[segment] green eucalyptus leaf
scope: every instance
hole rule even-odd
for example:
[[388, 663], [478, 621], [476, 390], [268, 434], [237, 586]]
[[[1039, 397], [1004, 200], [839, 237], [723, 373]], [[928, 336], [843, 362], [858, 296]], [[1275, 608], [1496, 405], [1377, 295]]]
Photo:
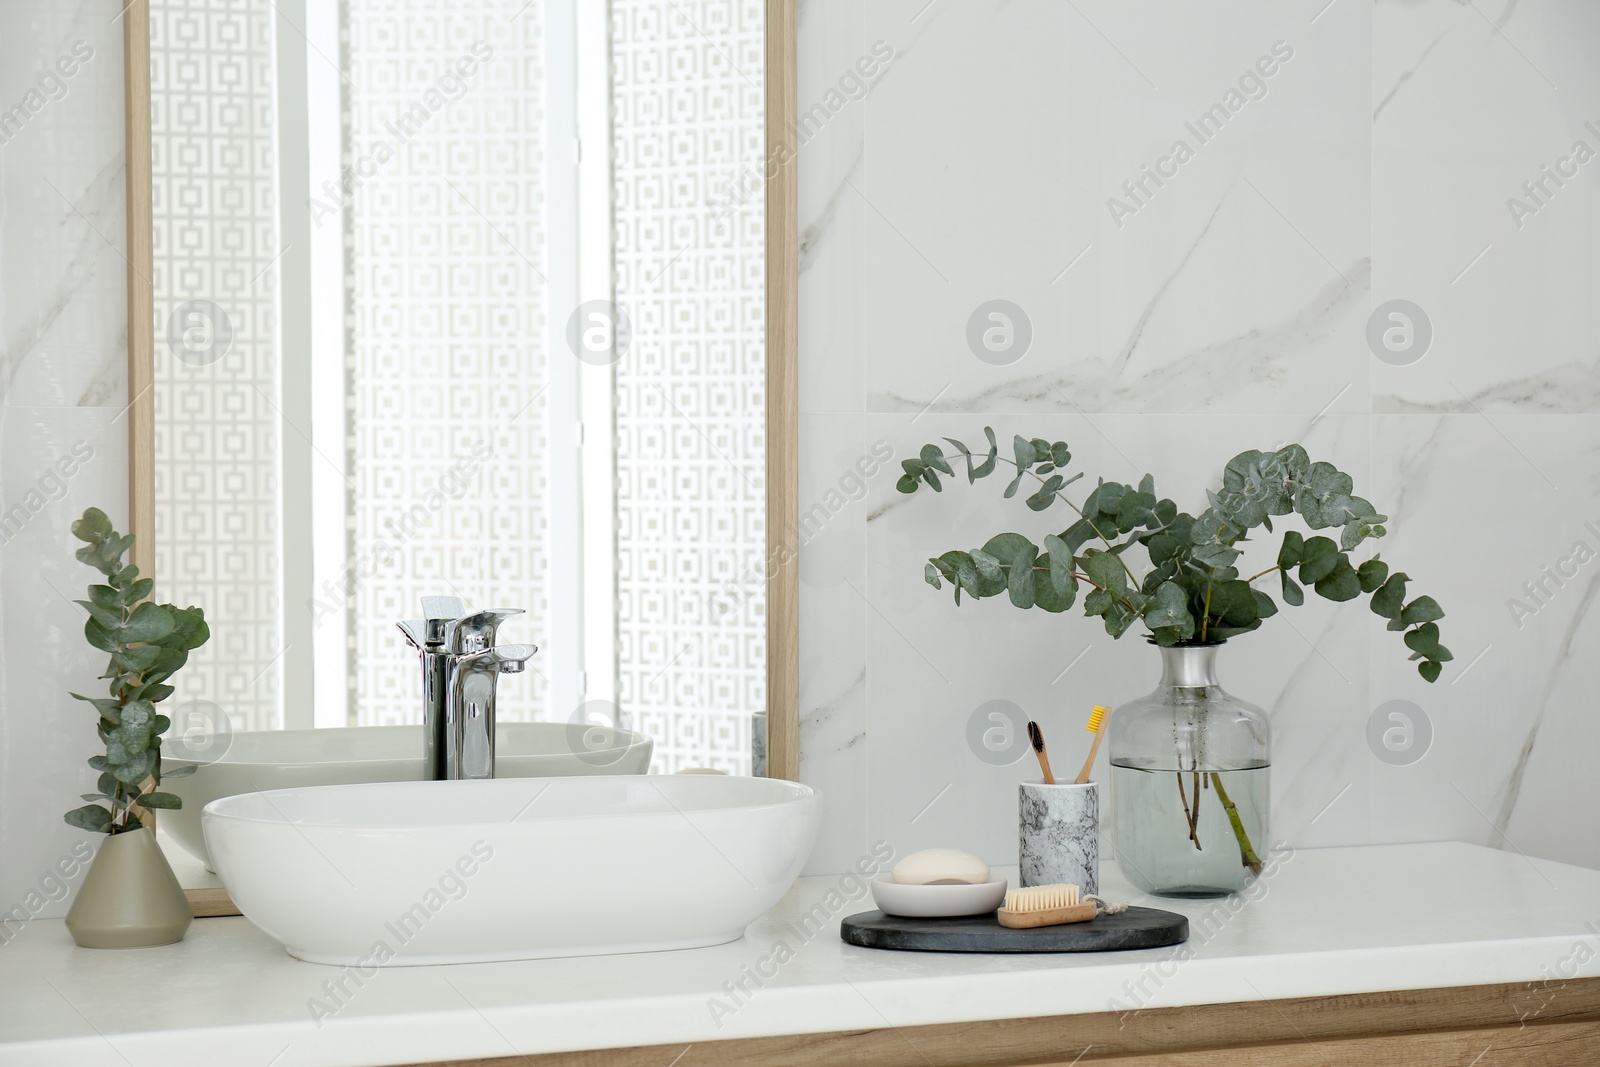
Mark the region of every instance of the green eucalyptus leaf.
[[1347, 558], [1341, 554], [1337, 560], [1335, 567], [1331, 572], [1315, 582], [1315, 589], [1318, 594], [1326, 599], [1338, 602], [1348, 601], [1360, 595], [1362, 591], [1360, 581], [1356, 572], [1351, 566]]
[[942, 451], [936, 445], [928, 444], [921, 449], [920, 460], [929, 467], [937, 470], [954, 477], [954, 472], [947, 461]]
[[1372, 593], [1381, 587], [1387, 579], [1389, 572], [1387, 564], [1381, 560], [1372, 559], [1364, 562], [1357, 568], [1357, 572], [1362, 591], [1366, 593]]
[[120, 610], [102, 607], [90, 601], [77, 600], [73, 602], [85, 608], [91, 618], [108, 631], [116, 629], [122, 625], [122, 615]]
[[898, 491], [904, 494], [912, 494], [916, 492], [919, 484], [919, 479], [909, 474], [904, 474], [896, 481], [896, 487]]
[[1037, 491], [1027, 499], [1026, 503], [1033, 511], [1042, 511], [1050, 507], [1055, 501], [1055, 495], [1065, 483], [1065, 479], [1060, 474], [1052, 474], [1045, 480]]
[[1127, 590], [1126, 573], [1121, 562], [1114, 554], [1099, 550], [1091, 550], [1082, 559], [1082, 568], [1084, 574], [1115, 597], [1121, 595]]
[[1047, 535], [1044, 539], [1044, 544], [1050, 563], [1050, 583], [1056, 593], [1065, 596], [1073, 593], [1076, 587], [1076, 582], [1073, 569], [1073, 553], [1062, 539], [1055, 535]]
[[1282, 586], [1282, 595], [1285, 602], [1296, 607], [1303, 605], [1304, 601], [1304, 593], [1302, 588], [1293, 578], [1287, 569], [1281, 572]]
[[970, 556], [974, 565], [983, 578], [991, 579], [1003, 577], [1001, 561], [983, 549], [976, 549], [971, 552]]
[[138, 606], [117, 635], [123, 643], [149, 643], [158, 642], [176, 629], [176, 621], [171, 613], [163, 606], [147, 601]]
[[1411, 626], [1433, 622], [1444, 617], [1444, 613], [1435, 600], [1430, 596], [1424, 595], [1413, 600], [1404, 607], [1400, 620], [1404, 626]]
[[1313, 584], [1334, 571], [1340, 561], [1340, 553], [1337, 545], [1328, 537], [1316, 536], [1305, 541], [1298, 577], [1301, 584]]
[[985, 432], [989, 445], [989, 449], [986, 459], [970, 472], [973, 478], [989, 476], [996, 469], [998, 458], [998, 447], [993, 428], [985, 426]]
[[1402, 615], [1408, 576], [1403, 572], [1396, 572], [1389, 575], [1381, 587], [1372, 595], [1370, 603], [1371, 610], [1376, 614], [1399, 622]]
[[1013, 439], [1014, 458], [1020, 474], [1034, 463], [1038, 458], [1030, 441], [1018, 435]]
[[129, 673], [140, 674], [153, 667], [161, 657], [164, 650], [158, 645], [143, 645], [135, 648], [124, 648], [113, 653], [113, 661], [121, 668]]
[[1195, 620], [1188, 607], [1189, 595], [1183, 587], [1175, 582], [1169, 581], [1157, 587], [1154, 594], [1154, 605], [1145, 612], [1144, 619], [1146, 626], [1152, 629], [1171, 629], [1179, 635], [1179, 639], [1187, 639], [1194, 634]]
[[1032, 608], [1036, 599], [1036, 576], [1033, 568], [1038, 555], [1037, 548], [1030, 541], [1018, 547], [1012, 557], [1008, 578], [1008, 590], [1012, 604], [1020, 609]]
[[931, 560], [925, 566], [925, 582], [930, 585], [935, 589], [942, 589], [942, 584], [939, 570]]
[[125, 762], [112, 762], [111, 771], [119, 781], [129, 785], [137, 785], [150, 776], [155, 764], [156, 754], [153, 750], [148, 749], [134, 754]]
[[1407, 632], [1404, 637], [1404, 644], [1413, 651], [1420, 653], [1429, 658], [1435, 658], [1432, 654], [1439, 648], [1439, 629], [1435, 623], [1429, 622]]
[[159, 809], [174, 810], [182, 808], [182, 799], [177, 795], [165, 792], [152, 792], [142, 795], [137, 802], [146, 809]]
[[1424, 679], [1430, 683], [1436, 682], [1441, 673], [1441, 666], [1440, 662], [1431, 660], [1426, 660], [1418, 664], [1418, 669], [1419, 673]]
[[116, 653], [120, 647], [117, 641], [93, 616], [85, 620], [84, 629], [84, 636], [88, 643], [95, 648], [108, 653]]
[[[1060, 557], [1053, 550], [1040, 556], [1034, 565], [1047, 569], [1051, 580], [1034, 582], [1034, 606], [1051, 613], [1064, 612], [1072, 606], [1076, 598], [1076, 582], [1072, 577], [1070, 554]], [[1058, 578], [1064, 569], [1067, 578], [1065, 588], [1057, 586]], [[1063, 558], [1068, 561], [1065, 568], [1058, 561]]]
[[1033, 549], [1032, 542], [1025, 536], [1012, 532], [1007, 532], [995, 536], [985, 543], [981, 550], [999, 561], [1002, 565], [1009, 566], [1017, 552], [1025, 548]]
[[[108, 832], [112, 823], [112, 817], [109, 810], [98, 804], [89, 804], [66, 812], [64, 818], [67, 823], [75, 827], [92, 832]], [[75, 532], [78, 524], [74, 523]]]

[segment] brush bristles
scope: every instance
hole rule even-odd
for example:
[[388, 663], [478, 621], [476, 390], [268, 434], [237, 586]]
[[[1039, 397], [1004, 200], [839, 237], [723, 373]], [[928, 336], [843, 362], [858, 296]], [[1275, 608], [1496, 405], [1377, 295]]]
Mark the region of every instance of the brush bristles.
[[1005, 899], [1005, 909], [1009, 911], [1042, 911], [1077, 906], [1080, 902], [1080, 886], [1065, 883], [1009, 890]]
[[1098, 732], [1109, 709], [1102, 706], [1094, 706], [1090, 717], [1086, 726], [1087, 731], [1093, 733]]
[[1027, 731], [1030, 742], [1035, 752], [1042, 752], [1044, 748], [1044, 741], [1041, 730], [1035, 721], [1030, 721], [1027, 726]]

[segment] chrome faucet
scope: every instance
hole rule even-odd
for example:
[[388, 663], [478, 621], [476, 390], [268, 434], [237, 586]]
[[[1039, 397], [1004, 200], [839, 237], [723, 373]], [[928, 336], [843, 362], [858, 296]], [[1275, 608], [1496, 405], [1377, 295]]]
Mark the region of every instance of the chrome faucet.
[[493, 777], [497, 679], [500, 674], [521, 673], [538, 648], [531, 645], [495, 646], [499, 624], [523, 609], [491, 609], [465, 615], [463, 602], [453, 597], [423, 597], [424, 619], [400, 622], [398, 627], [418, 654], [422, 666], [424, 710], [424, 778], [428, 780], [486, 779]]

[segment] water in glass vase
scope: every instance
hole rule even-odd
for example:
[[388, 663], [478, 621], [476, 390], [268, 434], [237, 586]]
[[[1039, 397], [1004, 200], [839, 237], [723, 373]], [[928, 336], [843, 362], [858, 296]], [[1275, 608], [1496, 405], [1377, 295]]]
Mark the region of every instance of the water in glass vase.
[[1243, 889], [1253, 872], [1248, 861], [1266, 861], [1269, 764], [1263, 760], [1228, 769], [1194, 771], [1155, 766], [1155, 761], [1112, 760], [1110, 776], [1114, 818], [1117, 826], [1118, 861], [1123, 874], [1142, 891], [1177, 897], [1214, 897]]

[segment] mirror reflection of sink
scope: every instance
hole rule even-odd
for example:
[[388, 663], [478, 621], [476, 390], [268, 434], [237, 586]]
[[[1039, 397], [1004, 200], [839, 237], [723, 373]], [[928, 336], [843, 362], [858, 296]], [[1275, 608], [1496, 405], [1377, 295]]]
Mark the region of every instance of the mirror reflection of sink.
[[[162, 781], [162, 788], [183, 798], [183, 808], [159, 813], [160, 828], [209, 869], [213, 868], [201, 831], [201, 810], [213, 800], [242, 793], [293, 787], [389, 782], [420, 781], [423, 776], [422, 735], [420, 726], [384, 726], [234, 733], [223, 755], [214, 762], [201, 764], [193, 776]], [[600, 726], [582, 726], [557, 723], [499, 723], [496, 729], [496, 775], [503, 778], [646, 774], [653, 754], [653, 740], [636, 732]], [[169, 757], [165, 762], [169, 769], [189, 762]], [[205, 751], [204, 742], [195, 744], [196, 750]]]
[[204, 833], [223, 884], [244, 915], [303, 961], [355, 967], [477, 962], [701, 947], [735, 940], [791, 887], [808, 857], [820, 824], [822, 798], [807, 786], [781, 780], [711, 775], [580, 777], [368, 784], [241, 794], [213, 802], [204, 809]]

